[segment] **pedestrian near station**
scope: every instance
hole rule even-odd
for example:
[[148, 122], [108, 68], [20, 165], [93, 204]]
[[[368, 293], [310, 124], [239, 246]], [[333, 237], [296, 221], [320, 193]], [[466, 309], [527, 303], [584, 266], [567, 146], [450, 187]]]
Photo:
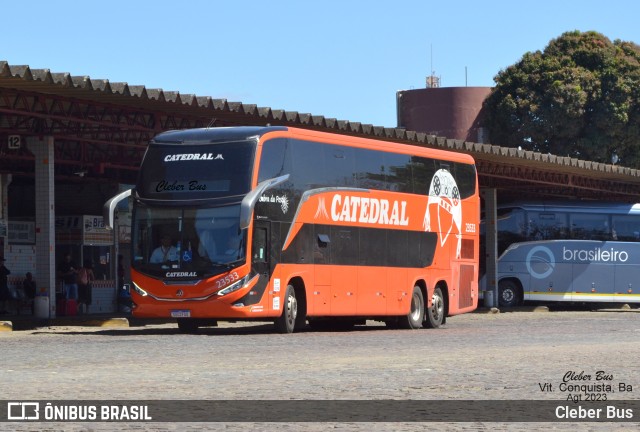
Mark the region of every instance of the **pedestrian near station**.
[[8, 308], [7, 303], [11, 300], [11, 296], [8, 285], [8, 280], [7, 276], [11, 273], [10, 272], [5, 265], [5, 258], [0, 256], [0, 314], [8, 314]]

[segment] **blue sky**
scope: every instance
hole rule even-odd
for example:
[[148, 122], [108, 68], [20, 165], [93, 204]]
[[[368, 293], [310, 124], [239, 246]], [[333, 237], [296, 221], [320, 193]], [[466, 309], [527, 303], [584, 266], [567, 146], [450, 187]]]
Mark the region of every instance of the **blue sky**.
[[319, 1], [263, 0], [223, 1], [185, 0], [181, 2], [160, 0], [98, 1], [77, 1], [3, 2], [1, 8], [3, 17], [0, 59], [14, 64], [100, 79], [234, 101], [387, 127], [396, 127], [396, 91], [425, 87], [425, 78], [433, 70], [441, 79], [441, 86], [492, 86], [494, 76], [502, 69], [518, 61], [526, 51], [543, 50], [550, 40], [570, 30], [595, 30], [610, 38], [640, 43], [640, 1], [540, 0], [533, 2], [501, 1], [457, 1], [405, 0], [383, 1], [335, 0]]

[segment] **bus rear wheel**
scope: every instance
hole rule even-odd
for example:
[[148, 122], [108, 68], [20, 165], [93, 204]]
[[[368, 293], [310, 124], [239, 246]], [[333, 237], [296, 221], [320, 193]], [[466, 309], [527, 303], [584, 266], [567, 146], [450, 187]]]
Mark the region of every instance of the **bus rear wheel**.
[[410, 312], [405, 316], [400, 317], [398, 323], [401, 328], [408, 329], [416, 329], [421, 328], [425, 315], [424, 298], [420, 287], [414, 285], [411, 302]]
[[436, 287], [433, 292], [431, 306], [427, 310], [425, 323], [428, 328], [437, 328], [441, 326], [444, 322], [445, 306], [445, 301], [440, 287]]
[[300, 328], [304, 322], [304, 317], [300, 316], [298, 312], [298, 304], [293, 286], [288, 285], [285, 292], [283, 310], [281, 316], [276, 319], [274, 323], [277, 331], [284, 334], [291, 333]]
[[520, 303], [521, 290], [519, 286], [515, 281], [511, 280], [501, 280], [498, 285], [498, 302], [499, 306], [504, 307], [514, 307], [519, 305]]

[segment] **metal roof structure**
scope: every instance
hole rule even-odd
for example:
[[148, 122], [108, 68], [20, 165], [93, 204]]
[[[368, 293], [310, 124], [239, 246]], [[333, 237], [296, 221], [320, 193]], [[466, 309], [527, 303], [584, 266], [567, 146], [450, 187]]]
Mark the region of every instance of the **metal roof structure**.
[[32, 176], [34, 156], [25, 148], [9, 149], [7, 141], [9, 135], [32, 136], [53, 136], [55, 140], [56, 181], [78, 180], [77, 172], [87, 173], [82, 180], [134, 183], [139, 164], [150, 139], [159, 132], [172, 129], [242, 125], [282, 125], [371, 138], [468, 153], [476, 159], [481, 187], [497, 188], [500, 198], [529, 196], [595, 199], [636, 202], [640, 193], [640, 170], [523, 150], [451, 139], [404, 130], [335, 119], [317, 115], [288, 111], [160, 89], [149, 89], [144, 86], [55, 72], [45, 69], [32, 69], [28, 66], [16, 66], [0, 60], [0, 172], [21, 176]]

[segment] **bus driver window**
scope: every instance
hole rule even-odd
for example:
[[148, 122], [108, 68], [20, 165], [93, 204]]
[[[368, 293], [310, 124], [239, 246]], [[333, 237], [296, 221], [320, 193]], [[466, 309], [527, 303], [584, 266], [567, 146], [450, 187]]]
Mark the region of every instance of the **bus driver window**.
[[261, 228], [257, 228], [254, 232], [253, 249], [253, 262], [267, 262], [267, 256], [266, 252], [267, 242], [266, 229]]

